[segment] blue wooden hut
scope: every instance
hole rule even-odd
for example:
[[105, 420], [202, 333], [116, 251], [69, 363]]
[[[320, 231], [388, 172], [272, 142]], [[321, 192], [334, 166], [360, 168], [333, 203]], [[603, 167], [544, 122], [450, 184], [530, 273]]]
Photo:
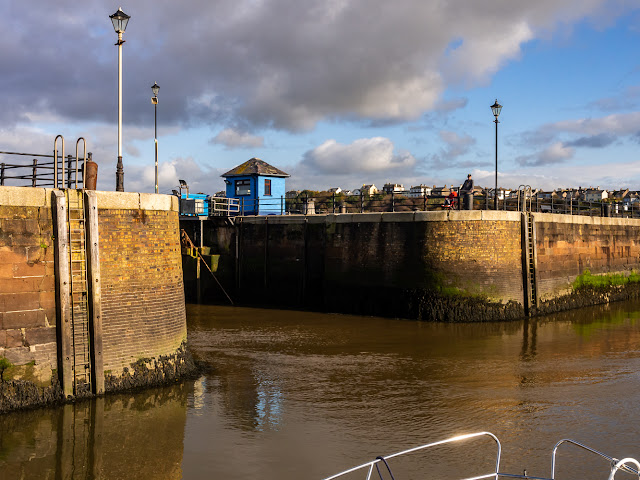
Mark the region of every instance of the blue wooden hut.
[[225, 179], [226, 189], [226, 197], [231, 198], [238, 198], [240, 205], [240, 213], [247, 215], [265, 215], [284, 214], [285, 189], [285, 178], [290, 175], [258, 158], [252, 158], [222, 175]]

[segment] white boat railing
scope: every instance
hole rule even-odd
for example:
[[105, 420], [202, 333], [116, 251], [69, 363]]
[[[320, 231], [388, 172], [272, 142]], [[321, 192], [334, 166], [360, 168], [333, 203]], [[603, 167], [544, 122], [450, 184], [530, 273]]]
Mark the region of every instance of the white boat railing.
[[[394, 478], [387, 460], [430, 448], [442, 445], [471, 439], [479, 437], [490, 437], [496, 442], [497, 452], [495, 466], [495, 471], [477, 476], [460, 479], [461, 480], [479, 480], [491, 478], [497, 480], [501, 477], [528, 480], [555, 480], [556, 460], [556, 454], [559, 446], [566, 443], [571, 444], [595, 454], [607, 460], [611, 468], [608, 480], [613, 480], [618, 470], [635, 475], [640, 479], [640, 462], [630, 457], [619, 460], [573, 440], [569, 439], [563, 439], [556, 444], [552, 453], [551, 476], [547, 478], [527, 475], [526, 471], [522, 474], [513, 474], [500, 472], [500, 462], [502, 449], [499, 439], [493, 434], [489, 432], [479, 432], [457, 436], [405, 450], [386, 456], [380, 456], [373, 460], [328, 477], [322, 480], [333, 480], [361, 470], [366, 474], [365, 480], [371, 480], [374, 470], [381, 480], [385, 477], [380, 470], [381, 465], [392, 479]], [[636, 468], [630, 467], [632, 463]]]

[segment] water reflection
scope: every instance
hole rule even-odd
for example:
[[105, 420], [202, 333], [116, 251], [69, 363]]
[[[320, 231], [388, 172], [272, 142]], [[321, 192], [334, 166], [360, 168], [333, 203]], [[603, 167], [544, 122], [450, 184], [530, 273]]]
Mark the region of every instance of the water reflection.
[[[495, 432], [503, 442], [503, 464], [506, 471], [520, 472], [525, 466], [531, 475], [549, 475], [549, 452], [557, 440], [569, 436], [611, 454], [639, 457], [635, 420], [640, 382], [640, 315], [638, 302], [586, 309], [519, 322], [476, 324], [430, 324], [411, 321], [298, 312], [189, 305], [188, 312], [190, 349], [206, 371], [200, 379], [168, 388], [116, 396], [49, 409], [0, 416], [0, 479], [29, 478], [70, 479], [150, 479], [205, 478], [285, 480], [323, 477], [369, 458], [456, 434], [484, 430]], [[430, 473], [435, 478], [457, 466], [434, 456]], [[474, 466], [483, 458], [483, 449], [462, 452], [465, 466]], [[606, 476], [587, 460], [579, 472], [584, 479]], [[407, 466], [408, 476], [417, 472], [417, 467]], [[454, 459], [460, 458], [460, 452], [451, 452]]]
[[176, 479], [182, 478], [181, 466], [184, 428], [186, 417], [186, 401], [189, 389], [187, 385], [178, 385], [174, 387], [133, 394], [112, 396], [62, 406], [58, 408], [20, 412], [1, 416], [0, 421], [0, 478], [13, 479], [48, 479], [149, 478]]

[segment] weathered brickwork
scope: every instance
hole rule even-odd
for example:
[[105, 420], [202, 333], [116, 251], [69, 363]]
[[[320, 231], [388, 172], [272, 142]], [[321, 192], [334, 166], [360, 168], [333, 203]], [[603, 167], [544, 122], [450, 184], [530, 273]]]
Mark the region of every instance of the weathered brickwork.
[[535, 214], [538, 296], [543, 301], [549, 300], [570, 292], [576, 277], [588, 269], [592, 274], [617, 273], [628, 273], [633, 270], [640, 271], [640, 220], [593, 217], [572, 217], [564, 215]]
[[[186, 319], [179, 239], [177, 198], [160, 195], [97, 192], [101, 294], [102, 350], [107, 391], [111, 391], [172, 381], [193, 371], [193, 364], [186, 349]], [[0, 412], [25, 406], [46, 404], [63, 398], [61, 386], [55, 373], [60, 372], [58, 356], [59, 340], [56, 283], [56, 268], [52, 189], [0, 187], [0, 360]]]
[[38, 377], [43, 376], [50, 380], [52, 368], [56, 368], [56, 317], [55, 294], [54, 250], [52, 243], [53, 232], [51, 210], [44, 193], [25, 202], [31, 205], [21, 206], [10, 205], [7, 198], [20, 197], [21, 189], [9, 188], [0, 199], [0, 356], [15, 364], [24, 364], [35, 362], [35, 373]]
[[172, 211], [158, 211], [122, 209], [100, 209], [99, 201], [99, 227], [102, 291], [104, 367], [111, 375], [119, 375], [122, 369], [141, 359], [175, 353], [186, 339], [186, 318], [179, 238], [178, 212]]
[[520, 214], [475, 212], [406, 213], [266, 217], [247, 217], [239, 219], [234, 227], [217, 222], [210, 233], [205, 229], [205, 245], [213, 246], [213, 253], [221, 253], [222, 257], [234, 254], [228, 243], [236, 244], [231, 234], [220, 235], [219, 230], [235, 231], [238, 236], [238, 259], [225, 262], [231, 269], [238, 265], [236, 275], [218, 272], [238, 301], [273, 305], [294, 306], [349, 313], [381, 315], [448, 321], [456, 317], [479, 321], [521, 317], [523, 299], [521, 225]]

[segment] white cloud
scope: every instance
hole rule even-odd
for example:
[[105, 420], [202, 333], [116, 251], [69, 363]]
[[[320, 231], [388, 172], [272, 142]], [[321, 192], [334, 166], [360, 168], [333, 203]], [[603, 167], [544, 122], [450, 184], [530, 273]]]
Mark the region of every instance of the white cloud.
[[[324, 119], [353, 119], [403, 121], [413, 119], [439, 106], [444, 87], [454, 81], [466, 85], [482, 82], [508, 62], [519, 58], [523, 44], [550, 32], [569, 30], [576, 22], [610, 17], [632, 7], [603, 0], [538, 0], [534, 2], [448, 0], [444, 3], [421, 0], [309, 0], [302, 2], [291, 0], [184, 0], [177, 17], [171, 8], [160, 8], [151, 0], [138, 0], [125, 9], [133, 17], [125, 35], [124, 62], [124, 123], [153, 124], [149, 86], [157, 79], [162, 86], [157, 118], [164, 124], [192, 125], [204, 122], [239, 125], [248, 132], [257, 127], [271, 127], [293, 131], [309, 130]], [[104, 0], [93, 0], [80, 6], [64, 0], [59, 8], [75, 12], [71, 23], [67, 14], [40, 16], [33, 13], [51, 9], [45, 0], [12, 4], [12, 21], [7, 24], [0, 56], [5, 73], [0, 80], [0, 89], [7, 94], [0, 99], [0, 114], [5, 122], [28, 122], [30, 117], [51, 117], [74, 121], [113, 122], [116, 103], [113, 87], [116, 75], [114, 37], [107, 16], [114, 6]], [[75, 68], [77, 58], [83, 59], [83, 69]], [[47, 82], [41, 82], [41, 72], [47, 72]]]
[[334, 140], [327, 140], [321, 145], [305, 153], [303, 163], [316, 171], [324, 173], [341, 174], [360, 173], [387, 171], [399, 171], [411, 168], [416, 164], [415, 158], [409, 153], [394, 154], [394, 145], [389, 139], [380, 137], [359, 139], [348, 145], [339, 143]]
[[590, 118], [557, 122], [544, 127], [549, 130], [553, 130], [591, 135], [607, 134], [628, 135], [636, 135], [640, 130], [640, 112], [633, 112], [629, 113], [614, 114], [598, 118]]
[[560, 163], [565, 161], [573, 157], [575, 153], [575, 149], [565, 145], [561, 142], [555, 142], [537, 154], [522, 156], [518, 157], [516, 160], [521, 166], [539, 166]]
[[260, 136], [256, 136], [245, 132], [240, 132], [231, 128], [226, 128], [217, 134], [209, 143], [220, 144], [230, 149], [243, 148], [255, 148], [264, 146], [264, 138]]

